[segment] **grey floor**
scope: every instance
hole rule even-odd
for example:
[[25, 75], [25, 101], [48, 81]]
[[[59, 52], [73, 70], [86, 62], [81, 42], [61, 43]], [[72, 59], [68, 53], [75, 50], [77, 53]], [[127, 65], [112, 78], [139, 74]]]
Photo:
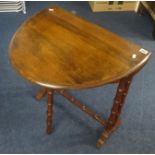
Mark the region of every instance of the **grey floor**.
[[[27, 2], [27, 14], [25, 15], [21, 13], [0, 13], [0, 153], [155, 153], [155, 71], [155, 42], [152, 38], [151, 34], [153, 27], [153, 22], [147, 13], [141, 16], [133, 12], [115, 13], [92, 13], [87, 2]], [[99, 124], [84, 114], [59, 95], [55, 94], [54, 117], [54, 131], [52, 135], [46, 135], [45, 131], [46, 123], [46, 98], [39, 102], [35, 100], [34, 96], [39, 87], [24, 80], [14, 71], [8, 59], [8, 48], [11, 37], [22, 22], [30, 16], [43, 8], [54, 4], [56, 4], [71, 11], [76, 11], [77, 15], [81, 16], [86, 19], [106, 28], [118, 34], [123, 37], [140, 45], [144, 48], [153, 52], [152, 57], [148, 64], [143, 69], [134, 79], [121, 117], [123, 123], [117, 131], [110, 138], [104, 147], [98, 150], [95, 146], [96, 141], [103, 129]], [[93, 89], [70, 92], [73, 94], [87, 105], [106, 118], [110, 110], [112, 100], [116, 90], [116, 85], [108, 85], [106, 86]]]

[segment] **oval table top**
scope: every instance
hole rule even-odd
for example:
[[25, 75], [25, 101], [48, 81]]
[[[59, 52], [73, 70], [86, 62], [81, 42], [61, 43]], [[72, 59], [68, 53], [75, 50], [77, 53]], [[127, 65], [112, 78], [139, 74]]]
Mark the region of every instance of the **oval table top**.
[[110, 83], [118, 80], [133, 73], [146, 63], [149, 58], [151, 53], [132, 43], [123, 39], [115, 34], [110, 32], [103, 28], [87, 21], [71, 13], [66, 11], [56, 5], [55, 7], [45, 9], [35, 15], [22, 24], [13, 37], [10, 44], [9, 53], [10, 61], [18, 72], [25, 78], [42, 86], [53, 88], [70, 88], [77, 89], [94, 87]]

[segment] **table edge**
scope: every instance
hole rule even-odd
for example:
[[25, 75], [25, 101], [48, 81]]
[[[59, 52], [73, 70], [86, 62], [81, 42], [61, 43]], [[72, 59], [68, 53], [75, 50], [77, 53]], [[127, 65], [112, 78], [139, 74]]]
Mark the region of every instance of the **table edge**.
[[[134, 74], [140, 70], [146, 64], [150, 57], [152, 53], [150, 51], [143, 60], [127, 72], [118, 77], [114, 79], [114, 78], [109, 79], [108, 82], [102, 81], [94, 83], [93, 82], [91, 83], [80, 85], [73, 85], [75, 86], [68, 85], [52, 84], [47, 84], [44, 82], [42, 82], [36, 81], [30, 78], [25, 77], [24, 74], [19, 71], [16, 67], [13, 60], [11, 58], [11, 49], [13, 40], [17, 33], [22, 27], [25, 23], [38, 14], [42, 11], [46, 9], [51, 8], [49, 7], [47, 7], [36, 13], [28, 18], [22, 23], [19, 25], [12, 38], [11, 39], [9, 46], [9, 54], [8, 52], [10, 64], [12, 64], [13, 67], [19, 75], [20, 75], [25, 79], [31, 82], [41, 86], [44, 87], [60, 89], [85, 89], [97, 87], [111, 83], [118, 81], [130, 75]], [[60, 6], [54, 5], [52, 7], [58, 7]], [[82, 19], [83, 19], [82, 17], [75, 15], [78, 17]], [[89, 20], [85, 19], [87, 22], [91, 22]], [[94, 23], [92, 24], [94, 24], [102, 28], [102, 27]], [[113, 32], [111, 32], [115, 35], [119, 36]]]

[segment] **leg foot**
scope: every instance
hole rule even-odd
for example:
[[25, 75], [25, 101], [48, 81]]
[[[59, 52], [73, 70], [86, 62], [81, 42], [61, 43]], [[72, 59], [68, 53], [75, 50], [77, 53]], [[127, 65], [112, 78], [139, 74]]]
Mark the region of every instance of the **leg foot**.
[[101, 148], [105, 143], [106, 139], [104, 136], [103, 138], [98, 140], [96, 144], [97, 149], [98, 148]]
[[122, 121], [118, 120], [115, 125], [110, 131], [106, 131], [106, 130], [103, 132], [101, 136], [98, 140], [96, 144], [97, 149], [98, 148], [101, 148], [106, 142], [106, 141], [112, 132], [113, 132], [120, 126], [121, 122]]

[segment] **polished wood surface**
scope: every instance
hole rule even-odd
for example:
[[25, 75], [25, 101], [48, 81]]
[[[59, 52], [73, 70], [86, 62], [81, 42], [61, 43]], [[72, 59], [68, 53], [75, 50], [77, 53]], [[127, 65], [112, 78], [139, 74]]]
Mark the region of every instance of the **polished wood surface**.
[[140, 67], [144, 65], [150, 56], [150, 52], [144, 54], [139, 51], [142, 48], [132, 43], [127, 41], [103, 28], [89, 22], [66, 11], [56, 6], [49, 8], [43, 10], [26, 21], [16, 32], [10, 44], [10, 61], [18, 72], [25, 78], [42, 86], [53, 88], [72, 88], [77, 89], [93, 87], [113, 82], [118, 80], [136, 71]]

